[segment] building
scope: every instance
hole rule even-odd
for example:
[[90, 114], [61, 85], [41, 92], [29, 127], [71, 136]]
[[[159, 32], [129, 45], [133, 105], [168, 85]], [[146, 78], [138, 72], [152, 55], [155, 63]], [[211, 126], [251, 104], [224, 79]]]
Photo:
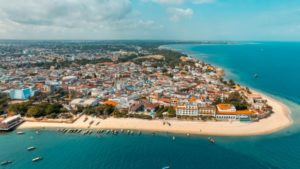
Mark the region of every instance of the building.
[[255, 114], [256, 113], [248, 110], [241, 110], [237, 111], [234, 105], [228, 104], [218, 104], [217, 106], [217, 110], [216, 119], [219, 120], [234, 120], [247, 121], [251, 121], [251, 115]]
[[92, 107], [98, 105], [99, 102], [98, 99], [92, 98], [86, 99], [79, 98], [75, 99], [70, 102], [70, 106], [74, 109], [75, 109], [79, 106], [84, 107]]
[[83, 107], [92, 107], [97, 106], [99, 102], [98, 99], [92, 98], [88, 98], [90, 99], [85, 99], [83, 103], [82, 102]]
[[11, 99], [22, 100], [26, 100], [33, 96], [34, 96], [35, 92], [31, 89], [33, 88], [24, 88], [20, 89], [14, 89], [10, 90], [9, 95]]
[[179, 116], [199, 116], [199, 113], [197, 104], [194, 102], [182, 102], [178, 104], [175, 109], [176, 111], [176, 115]]
[[216, 107], [212, 106], [210, 107], [199, 107], [198, 110], [199, 116], [206, 116], [215, 117], [216, 115]]
[[8, 131], [14, 128], [18, 125], [22, 123], [23, 121], [24, 123], [24, 121], [20, 115], [14, 115], [16, 116], [9, 117], [0, 122], [0, 130], [4, 131]]
[[234, 105], [230, 104], [219, 104], [215, 107], [217, 107], [218, 113], [227, 113], [236, 112], [236, 109]]

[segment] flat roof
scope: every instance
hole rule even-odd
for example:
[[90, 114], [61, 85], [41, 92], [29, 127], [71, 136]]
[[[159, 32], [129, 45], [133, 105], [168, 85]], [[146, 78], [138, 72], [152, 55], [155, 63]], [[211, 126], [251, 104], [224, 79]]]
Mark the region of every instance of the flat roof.
[[7, 123], [18, 118], [22, 118], [21, 117], [20, 115], [15, 115], [10, 117], [9, 117], [3, 120], [2, 123]]

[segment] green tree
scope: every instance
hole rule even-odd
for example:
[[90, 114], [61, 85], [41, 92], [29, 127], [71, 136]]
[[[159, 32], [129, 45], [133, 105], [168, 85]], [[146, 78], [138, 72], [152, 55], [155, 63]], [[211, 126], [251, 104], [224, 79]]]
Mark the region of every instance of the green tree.
[[39, 108], [40, 107], [34, 106], [33, 106], [29, 108], [26, 114], [26, 116], [31, 117], [41, 117], [43, 115]]
[[176, 117], [176, 111], [174, 107], [169, 107], [167, 111], [168, 113], [168, 117]]
[[229, 81], [229, 86], [234, 87], [235, 86], [235, 82], [231, 79]]

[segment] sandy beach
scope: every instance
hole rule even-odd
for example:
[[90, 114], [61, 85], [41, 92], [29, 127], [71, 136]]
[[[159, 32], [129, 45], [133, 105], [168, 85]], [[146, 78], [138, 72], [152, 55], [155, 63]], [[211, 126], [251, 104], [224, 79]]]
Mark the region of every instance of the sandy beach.
[[[25, 122], [17, 129], [36, 128], [76, 128], [105, 129], [125, 129], [146, 131], [165, 132], [183, 134], [207, 135], [222, 136], [243, 136], [260, 135], [272, 133], [280, 130], [289, 126], [294, 122], [290, 116], [290, 111], [288, 107], [282, 103], [268, 96], [259, 93], [266, 99], [268, 100], [268, 104], [273, 107], [274, 112], [269, 118], [263, 119], [258, 122], [250, 122], [228, 121], [198, 121], [166, 120], [172, 125], [163, 124], [164, 120], [146, 120], [130, 118], [120, 118], [120, 119], [111, 117], [104, 120], [103, 119], [87, 116], [83, 116], [73, 123], [72, 124], [64, 123], [31, 122]], [[84, 122], [84, 117], [88, 117], [88, 121]], [[91, 121], [94, 121], [93, 125], [89, 125]], [[96, 125], [99, 121], [100, 123]], [[253, 91], [257, 93], [259, 92]]]

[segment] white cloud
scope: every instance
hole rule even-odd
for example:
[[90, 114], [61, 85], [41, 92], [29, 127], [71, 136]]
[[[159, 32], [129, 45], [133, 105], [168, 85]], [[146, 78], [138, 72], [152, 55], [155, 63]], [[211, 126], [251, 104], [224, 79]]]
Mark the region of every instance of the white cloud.
[[152, 0], [155, 2], [161, 4], [180, 4], [186, 1], [184, 0]]
[[0, 9], [1, 13], [2, 13], [1, 17], [20, 24], [29, 25], [45, 25], [70, 26], [75, 26], [82, 23], [95, 22], [115, 21], [122, 19], [128, 15], [131, 11], [131, 4], [129, 0], [121, 0], [117, 1], [113, 0], [87, 0], [83, 1], [77, 0], [39, 0], [38, 2], [35, 0], [1, 0]]
[[118, 38], [127, 38], [134, 34], [142, 33], [153, 30], [161, 29], [163, 26], [150, 19], [143, 19], [140, 13], [132, 9], [132, 5], [131, 0], [47, 0], [1, 0], [0, 7], [0, 38], [27, 38], [32, 39], [55, 38], [55, 39], [64, 38], [70, 39], [75, 38], [99, 38], [103, 39]]
[[170, 20], [171, 18], [171, 20], [176, 22], [181, 20], [184, 19], [192, 17], [193, 13], [194, 13], [192, 9], [188, 8], [185, 9], [181, 8], [169, 8], [168, 11], [171, 15]]
[[181, 4], [188, 2], [190, 2], [196, 4], [207, 4], [215, 2], [215, 0], [154, 0], [152, 1], [160, 4], [172, 5], [176, 5]]

